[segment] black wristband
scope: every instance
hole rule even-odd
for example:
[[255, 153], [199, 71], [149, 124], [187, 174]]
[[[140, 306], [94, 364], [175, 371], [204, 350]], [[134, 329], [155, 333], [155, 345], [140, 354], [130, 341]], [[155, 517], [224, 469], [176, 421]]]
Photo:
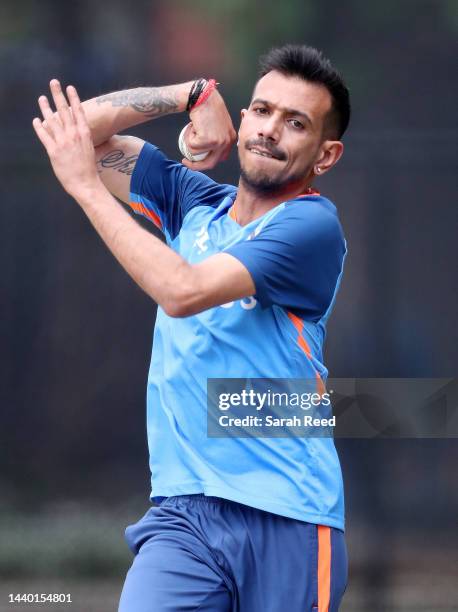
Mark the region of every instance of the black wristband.
[[205, 87], [207, 83], [206, 79], [201, 78], [195, 81], [192, 86], [190, 91], [186, 108], [186, 111], [189, 112], [197, 101], [200, 95]]

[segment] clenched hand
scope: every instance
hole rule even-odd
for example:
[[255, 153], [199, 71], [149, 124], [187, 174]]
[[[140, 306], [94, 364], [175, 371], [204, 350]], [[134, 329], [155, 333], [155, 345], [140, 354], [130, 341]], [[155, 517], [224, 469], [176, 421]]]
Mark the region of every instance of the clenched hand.
[[182, 163], [192, 170], [200, 171], [212, 168], [228, 157], [237, 136], [233, 126], [232, 121], [223, 99], [219, 92], [215, 89], [206, 101], [191, 111], [190, 116], [192, 127], [188, 130], [187, 143], [192, 154], [210, 150], [211, 152], [205, 159], [199, 162], [192, 162], [183, 158]]

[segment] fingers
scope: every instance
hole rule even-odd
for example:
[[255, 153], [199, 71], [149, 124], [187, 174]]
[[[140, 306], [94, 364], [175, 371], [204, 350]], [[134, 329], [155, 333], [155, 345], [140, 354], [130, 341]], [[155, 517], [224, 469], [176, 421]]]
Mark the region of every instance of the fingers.
[[52, 95], [58, 114], [63, 126], [66, 127], [74, 124], [74, 122], [65, 96], [62, 91], [60, 83], [57, 79], [53, 79], [50, 83], [50, 88]]
[[42, 124], [44, 128], [51, 137], [52, 137], [53, 134], [52, 131], [45, 120], [44, 122], [43, 120]]
[[198, 171], [210, 169], [214, 167], [220, 162], [226, 160], [229, 156], [236, 138], [235, 131], [217, 138], [215, 137], [209, 137], [208, 133], [198, 135], [195, 130], [191, 129], [188, 134], [185, 135], [188, 148], [192, 154], [197, 154], [210, 150], [211, 152], [205, 159], [200, 162], [195, 162], [183, 163], [188, 167]]
[[217, 148], [217, 147], [221, 147], [221, 143], [217, 140], [211, 137], [207, 134], [197, 134], [194, 130], [190, 130], [189, 134], [185, 134], [185, 137], [188, 147], [192, 153], [201, 153], [204, 151], [213, 150]]
[[52, 136], [48, 132], [43, 125], [42, 121], [37, 117], [33, 119], [32, 124], [37, 135], [39, 139], [47, 151], [49, 153], [54, 143]]
[[56, 79], [52, 79], [50, 85], [53, 101], [56, 106], [57, 112], [53, 111], [50, 105], [47, 97], [43, 95], [39, 97], [38, 102], [43, 118], [39, 123], [34, 120], [33, 125], [36, 132], [43, 144], [45, 144], [42, 130], [44, 130], [52, 141], [57, 141], [62, 142], [69, 137], [72, 141], [75, 137], [90, 137], [90, 132], [79, 97], [74, 86], [68, 86], [66, 90], [68, 101], [61, 87], [60, 82]]
[[62, 125], [50, 107], [49, 102], [46, 96], [41, 95], [38, 100], [39, 105], [43, 118], [46, 123], [47, 129], [52, 136], [55, 137], [62, 135]]
[[[223, 146], [222, 145], [212, 150], [204, 160], [193, 162], [185, 158], [183, 158], [181, 163], [191, 170], [200, 171], [208, 170], [214, 168], [219, 163], [226, 160], [230, 155], [233, 145], [232, 139], [227, 145]], [[191, 153], [197, 153], [202, 152], [202, 150], [195, 150]]]
[[193, 162], [184, 157], [181, 163], [191, 170], [200, 171], [211, 169], [220, 161], [220, 151], [212, 151], [204, 160], [200, 161]]
[[70, 85], [66, 89], [67, 95], [70, 102], [72, 113], [80, 132], [85, 132], [88, 128], [87, 121], [77, 91], [75, 87]]

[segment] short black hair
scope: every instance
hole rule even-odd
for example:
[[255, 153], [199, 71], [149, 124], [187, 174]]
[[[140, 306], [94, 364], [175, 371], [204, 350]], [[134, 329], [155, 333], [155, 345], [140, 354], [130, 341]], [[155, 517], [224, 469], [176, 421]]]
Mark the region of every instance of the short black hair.
[[275, 70], [287, 76], [295, 76], [303, 79], [308, 82], [321, 84], [329, 91], [332, 101], [332, 107], [325, 122], [327, 132], [331, 132], [340, 139], [347, 128], [349, 122], [351, 110], [349, 92], [340, 73], [334, 68], [329, 60], [317, 49], [306, 45], [299, 45], [287, 44], [283, 46], [272, 48], [269, 52], [260, 58], [259, 63], [260, 70], [259, 75], [263, 78], [267, 73]]

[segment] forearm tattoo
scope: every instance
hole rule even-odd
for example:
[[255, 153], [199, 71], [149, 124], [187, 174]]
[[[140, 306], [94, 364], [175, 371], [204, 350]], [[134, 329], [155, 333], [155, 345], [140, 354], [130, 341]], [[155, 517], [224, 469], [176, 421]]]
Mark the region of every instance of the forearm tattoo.
[[101, 173], [104, 169], [109, 168], [128, 175], [132, 175], [136, 162], [139, 156], [138, 154], [127, 156], [121, 149], [117, 149], [110, 151], [106, 154], [97, 162], [98, 172]]
[[156, 117], [174, 112], [178, 109], [178, 104], [174, 95], [170, 93], [166, 93], [164, 88], [138, 88], [107, 94], [96, 98], [96, 101], [99, 105], [105, 102], [111, 102], [112, 106], [117, 107], [129, 107], [150, 117]]

